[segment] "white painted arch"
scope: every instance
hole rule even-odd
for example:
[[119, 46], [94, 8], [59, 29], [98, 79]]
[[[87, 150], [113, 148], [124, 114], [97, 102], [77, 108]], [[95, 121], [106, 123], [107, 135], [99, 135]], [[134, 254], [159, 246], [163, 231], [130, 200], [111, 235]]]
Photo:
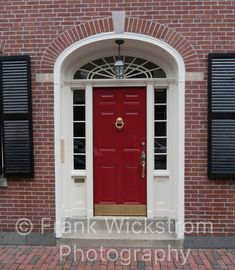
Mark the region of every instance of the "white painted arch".
[[[59, 56], [56, 61], [54, 67], [54, 112], [55, 134], [55, 173], [56, 195], [56, 235], [59, 239], [62, 235], [62, 224], [63, 220], [62, 209], [62, 197], [63, 193], [62, 186], [61, 142], [61, 101], [61, 94], [63, 87], [65, 78], [72, 78], [73, 73], [79, 65], [89, 61], [92, 53], [92, 58], [96, 59], [95, 55], [97, 54], [98, 58], [104, 56], [112, 55], [116, 47], [109, 46], [116, 39], [124, 39], [126, 44], [130, 43], [125, 53], [134, 56], [137, 54], [140, 57], [151, 60], [158, 63], [167, 73], [167, 78], [175, 79], [176, 85], [176, 89], [178, 93], [176, 102], [178, 107], [177, 114], [177, 153], [176, 157], [177, 161], [177, 186], [174, 188], [177, 195], [176, 209], [177, 207], [177, 233], [178, 239], [183, 239], [184, 235], [184, 129], [184, 113], [185, 91], [185, 67], [183, 59], [177, 51], [166, 43], [158, 39], [140, 34], [130, 33], [116, 34], [112, 33], [105, 33], [92, 36], [79, 41], [66, 48]], [[153, 204], [152, 199], [151, 190], [153, 187], [151, 183], [147, 183], [147, 188], [147, 204]], [[144, 83], [147, 87], [154, 83], [144, 79]], [[86, 84], [88, 88], [92, 89], [92, 84]], [[76, 63], [79, 55], [80, 57], [80, 62]], [[151, 58], [157, 56], [157, 61], [153, 59]], [[114, 84], [117, 84], [121, 81], [115, 81]], [[101, 45], [107, 43], [106, 47]], [[88, 213], [87, 216], [93, 216]], [[145, 46], [148, 50], [144, 50]], [[67, 68], [71, 66], [74, 68]], [[148, 216], [152, 217], [150, 213]], [[123, 84], [126, 82], [120, 82]]]

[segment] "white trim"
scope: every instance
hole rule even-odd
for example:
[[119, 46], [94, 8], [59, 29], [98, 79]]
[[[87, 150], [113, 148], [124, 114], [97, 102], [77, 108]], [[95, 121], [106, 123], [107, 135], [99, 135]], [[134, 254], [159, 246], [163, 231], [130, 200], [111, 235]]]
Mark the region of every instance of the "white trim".
[[170, 173], [168, 170], [155, 170], [153, 174], [155, 176], [160, 176], [169, 177]]
[[117, 87], [130, 85], [133, 86], [145, 86], [148, 84], [153, 84], [154, 86], [161, 87], [168, 87], [170, 83], [176, 83], [176, 81], [173, 77], [172, 79], [168, 78], [159, 78], [151, 79], [147, 78], [145, 79], [125, 79], [121, 80], [119, 79], [107, 80], [101, 79], [81, 80], [68, 80], [63, 82], [66, 86], [83, 88], [85, 87], [87, 83], [91, 83], [94, 87], [99, 86], [97, 87], [102, 87], [119, 86]]
[[[159, 65], [152, 62], [152, 61], [135, 56], [130, 56], [122, 53], [122, 60], [125, 64], [125, 71], [122, 79], [127, 79], [150, 78], [163, 78], [163, 76], [157, 76], [154, 72], [160, 71], [165, 74], [164, 78], [166, 78], [166, 73]], [[85, 80], [93, 80], [98, 74], [103, 80], [112, 79], [110, 80], [116, 79], [116, 75], [113, 68], [116, 64], [117, 60], [114, 55], [108, 56], [108, 55], [103, 57], [91, 60], [78, 68], [72, 78], [77, 77], [77, 73], [83, 76]], [[109, 57], [109, 61], [105, 60]], [[100, 62], [99, 66], [97, 62]], [[152, 65], [154, 64], [154, 68]]]
[[181, 77], [178, 84], [178, 152], [178, 186], [178, 208], [178, 212], [177, 235], [179, 239], [183, 239], [184, 237], [184, 168], [185, 168], [184, 164], [184, 160], [185, 156], [184, 153], [185, 131], [185, 86], [184, 88], [185, 82], [184, 77], [185, 73], [182, 71], [180, 70], [181, 66], [179, 66], [179, 72], [180, 74], [182, 72]]
[[86, 87], [86, 94], [85, 98], [86, 102], [86, 165], [87, 169], [89, 163], [89, 168], [92, 168], [86, 170], [87, 174], [86, 188], [87, 194], [87, 216], [88, 218], [93, 217], [93, 89], [91, 84], [87, 84]]
[[87, 177], [87, 175], [86, 170], [72, 170], [71, 172], [71, 176], [74, 177], [79, 177], [77, 176], [81, 177], [79, 176], [83, 177]]
[[56, 232], [56, 237], [59, 238], [62, 236], [62, 181], [61, 176], [62, 176], [61, 155], [61, 146], [60, 142], [61, 138], [61, 121], [60, 123], [61, 117], [60, 108], [61, 100], [60, 102], [61, 97], [60, 93], [61, 89], [60, 90], [61, 86], [59, 82], [60, 81], [54, 80], [54, 104], [55, 102], [54, 109], [54, 118], [55, 132], [54, 136], [55, 158], [55, 181], [56, 203], [56, 224], [55, 228]]
[[[204, 79], [205, 74], [202, 72], [186, 72], [185, 75], [185, 81], [203, 81]], [[37, 73], [36, 76], [36, 82], [53, 82], [53, 73]], [[75, 84], [75, 80], [71, 80], [73, 81], [66, 81], [65, 84], [71, 84], [71, 85]], [[175, 81], [175, 79], [171, 79], [167, 78], [165, 79], [167, 82], [174, 81]], [[158, 79], [159, 80], [162, 82], [164, 82], [164, 79]], [[98, 80], [92, 80], [93, 83]], [[139, 79], [135, 79], [133, 80], [134, 82]], [[79, 80], [79, 84], [81, 81], [82, 80]], [[88, 81], [91, 82], [91, 80]]]
[[[177, 208], [178, 226], [177, 230], [178, 232], [178, 238], [181, 239], [184, 237], [184, 167], [184, 101], [185, 70], [185, 66], [182, 58], [176, 50], [166, 43], [160, 40], [147, 36], [141, 34], [131, 33], [116, 34], [112, 33], [104, 33], [92, 36], [76, 42], [67, 48], [60, 54], [55, 63], [54, 70], [54, 97], [55, 103], [54, 112], [55, 134], [55, 174], [56, 196], [56, 223], [61, 225], [62, 219], [62, 168], [60, 160], [60, 156], [61, 122], [60, 124], [61, 116], [60, 111], [61, 103], [60, 99], [61, 89], [62, 68], [65, 61], [73, 52], [86, 45], [100, 41], [112, 39], [119, 39], [134, 40], [148, 43], [160, 48], [170, 56], [173, 58], [177, 66], [177, 71], [178, 75], [177, 79], [178, 83], [178, 126], [178, 168], [177, 172], [178, 184], [178, 192], [177, 196], [178, 200]], [[56, 226], [56, 237], [61, 237], [62, 231], [61, 226]], [[89, 201], [88, 215], [92, 217], [92, 214]], [[149, 205], [149, 210], [151, 214], [151, 206]], [[150, 198], [149, 198], [147, 203], [152, 204], [152, 202], [149, 202]], [[92, 176], [90, 173], [89, 180]], [[92, 117], [92, 112], [89, 116]]]
[[147, 218], [153, 218], [154, 214], [154, 195], [153, 190], [154, 192], [153, 183], [154, 162], [154, 149], [153, 145], [154, 139], [154, 89], [153, 84], [148, 84], [146, 89], [147, 93], [147, 105], [146, 103], [147, 109], [146, 115], [147, 119]]

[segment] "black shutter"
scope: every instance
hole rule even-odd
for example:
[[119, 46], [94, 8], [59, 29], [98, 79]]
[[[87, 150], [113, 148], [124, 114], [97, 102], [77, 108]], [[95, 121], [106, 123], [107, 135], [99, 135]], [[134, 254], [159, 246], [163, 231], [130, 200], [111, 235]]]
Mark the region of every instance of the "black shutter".
[[[0, 125], [0, 177], [2, 177], [3, 173], [3, 165], [2, 158], [3, 160], [2, 151], [2, 129]], [[1, 114], [0, 116], [0, 124], [1, 122]]]
[[208, 173], [210, 178], [235, 177], [235, 54], [229, 54], [209, 54], [208, 60], [208, 86], [209, 92], [208, 115]]
[[0, 92], [1, 114], [1, 124], [3, 143], [3, 171], [5, 177], [33, 177], [33, 153], [32, 132], [31, 85], [30, 62], [29, 56], [4, 56], [0, 58]]

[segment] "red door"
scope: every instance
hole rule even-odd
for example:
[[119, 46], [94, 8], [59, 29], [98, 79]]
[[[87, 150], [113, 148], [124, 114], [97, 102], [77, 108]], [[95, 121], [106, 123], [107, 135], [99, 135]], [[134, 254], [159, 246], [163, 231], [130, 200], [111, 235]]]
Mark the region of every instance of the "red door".
[[94, 110], [93, 118], [94, 124], [94, 204], [95, 215], [146, 215], [146, 170], [144, 163], [146, 155], [145, 151], [146, 137], [146, 93], [145, 88], [95, 88], [93, 98], [94, 102], [93, 106]]

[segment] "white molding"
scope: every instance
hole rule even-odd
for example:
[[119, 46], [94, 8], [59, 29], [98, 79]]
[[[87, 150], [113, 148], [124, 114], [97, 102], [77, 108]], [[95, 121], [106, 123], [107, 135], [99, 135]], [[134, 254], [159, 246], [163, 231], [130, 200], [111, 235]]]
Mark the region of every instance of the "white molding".
[[145, 86], [148, 84], [153, 84], [154, 86], [161, 87], [167, 87], [172, 83], [177, 83], [176, 79], [172, 78], [158, 78], [154, 79], [150, 78], [151, 79], [145, 78], [147, 79], [125, 79], [119, 80], [121, 79], [115, 79], [111, 80], [111, 79], [106, 80], [102, 79], [80, 80], [69, 80], [63, 81], [64, 85], [69, 86], [73, 88], [83, 88], [83, 90], [87, 83], [91, 83], [94, 87], [102, 87], [119, 86], [117, 87], [130, 85], [133, 86]]
[[74, 177], [86, 177], [87, 175], [86, 170], [72, 170], [71, 172], [71, 176]]
[[[204, 79], [204, 73], [202, 72], [186, 72], [185, 75], [185, 81], [203, 81]], [[64, 84], [66, 84], [70, 86], [79, 86], [77, 85], [84, 87], [84, 86], [87, 82], [88, 81], [94, 83], [99, 83], [103, 80], [98, 80], [92, 79], [94, 80], [75, 80], [65, 81]], [[36, 82], [53, 82], [53, 73], [39, 73], [37, 74], [36, 75]], [[154, 81], [154, 83], [159, 83], [166, 84], [171, 82], [175, 82], [175, 80], [174, 78], [170, 79], [169, 78], [165, 79], [157, 79], [157, 77]], [[152, 83], [153, 79], [124, 79], [123, 81], [127, 82], [129, 81], [135, 84], [137, 80], [139, 82], [143, 81], [143, 83], [150, 81], [151, 81]], [[104, 80], [104, 84], [108, 84], [107, 80]], [[118, 80], [112, 80], [112, 82], [117, 81], [118, 83]], [[120, 79], [119, 82], [120, 84]]]
[[[161, 40], [152, 37], [134, 33], [128, 33], [116, 34], [112, 32], [108, 33], [103, 33], [85, 38], [76, 42], [64, 50], [57, 59], [54, 66], [54, 106], [55, 139], [55, 171], [56, 193], [56, 237], [61, 237], [62, 230], [61, 226], [57, 226], [63, 221], [62, 210], [62, 167], [60, 161], [61, 116], [60, 111], [61, 102], [60, 100], [62, 71], [63, 66], [69, 56], [80, 48], [89, 44], [104, 40], [119, 39], [131, 40], [145, 42], [153, 45], [165, 52], [166, 56], [176, 63], [177, 69], [177, 77], [176, 81], [178, 88], [178, 132], [178, 161], [177, 178], [178, 182], [177, 203], [177, 211], [176, 215], [178, 219], [178, 238], [181, 239], [184, 237], [184, 129], [184, 106], [185, 70], [185, 66], [182, 58], [176, 50], [166, 43]], [[93, 216], [93, 195], [91, 199], [90, 192], [89, 192], [88, 196], [90, 196], [87, 209], [87, 216], [89, 217]], [[148, 215], [149, 217], [153, 215], [152, 211], [151, 192], [149, 189], [148, 197]], [[87, 183], [90, 183], [93, 176], [92, 170], [87, 170]], [[91, 85], [87, 88], [89, 93], [87, 97], [88, 99], [92, 100], [92, 88]], [[92, 111], [90, 111], [88, 117], [90, 117], [88, 122], [92, 120]], [[151, 128], [149, 124], [146, 131], [151, 132]], [[92, 151], [92, 144], [86, 146]], [[156, 82], [157, 87], [162, 85], [158, 82]], [[89, 162], [93, 161], [88, 156]], [[152, 149], [148, 149], [149, 153], [151, 153]], [[149, 84], [146, 88], [150, 88]], [[150, 190], [151, 184], [148, 187]], [[150, 171], [149, 173], [148, 177], [150, 177]], [[120, 81], [117, 82], [121, 85]], [[151, 174], [153, 176], [153, 170]]]
[[154, 170], [153, 176], [154, 174], [154, 176], [169, 177], [170, 173], [168, 170]]
[[62, 236], [62, 219], [63, 221], [62, 212], [62, 174], [61, 153], [61, 146], [60, 142], [61, 138], [61, 115], [60, 111], [61, 97], [60, 93], [61, 91], [61, 86], [59, 82], [55, 78], [54, 83], [54, 119], [55, 131], [54, 136], [55, 158], [55, 182], [56, 204], [56, 237], [59, 238]]
[[86, 165], [87, 179], [86, 183], [87, 201], [87, 218], [93, 217], [93, 91], [92, 84], [87, 84], [85, 93], [86, 93], [85, 97], [86, 107]]
[[181, 77], [178, 84], [178, 160], [178, 195], [177, 197], [178, 201], [177, 205], [178, 213], [178, 221], [177, 226], [178, 224], [177, 233], [178, 239], [183, 239], [184, 237], [184, 167], [185, 169], [184, 161], [185, 157], [184, 153], [185, 131], [185, 80], [184, 75], [185, 73], [182, 66], [179, 66], [179, 74], [181, 74]]
[[154, 89], [153, 84], [148, 84], [147, 87], [146, 91], [147, 99], [146, 110], [147, 110], [146, 114], [147, 122], [147, 217], [149, 218], [153, 218], [154, 214], [153, 209], [154, 211], [154, 192], [153, 183], [154, 161], [154, 149], [153, 145], [154, 139]]

